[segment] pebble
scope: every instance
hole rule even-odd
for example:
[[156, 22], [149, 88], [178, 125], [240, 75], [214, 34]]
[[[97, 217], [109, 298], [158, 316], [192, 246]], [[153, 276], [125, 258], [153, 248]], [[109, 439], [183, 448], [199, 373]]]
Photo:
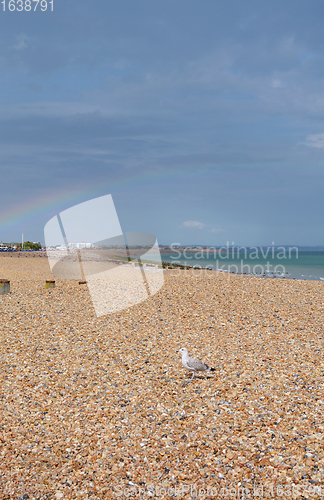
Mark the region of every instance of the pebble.
[[[198, 488], [214, 488], [218, 493], [213, 498], [222, 498], [221, 488], [264, 486], [266, 499], [274, 488], [306, 484], [310, 498], [321, 498], [315, 487], [323, 484], [324, 471], [323, 374], [323, 283], [314, 281], [269, 280], [196, 270], [169, 270], [164, 275], [165, 283], [161, 290], [145, 301], [122, 311], [97, 318], [86, 286], [80, 286], [77, 281], [56, 279], [56, 287], [49, 292], [43, 285], [52, 276], [46, 259], [17, 258], [0, 255], [0, 275], [11, 280], [11, 293], [0, 298], [1, 458], [0, 489], [4, 498], [114, 498], [117, 491], [149, 486], [171, 488], [193, 483]], [[191, 355], [215, 367], [216, 372], [198, 375], [192, 383], [181, 364], [180, 347], [187, 347]]]

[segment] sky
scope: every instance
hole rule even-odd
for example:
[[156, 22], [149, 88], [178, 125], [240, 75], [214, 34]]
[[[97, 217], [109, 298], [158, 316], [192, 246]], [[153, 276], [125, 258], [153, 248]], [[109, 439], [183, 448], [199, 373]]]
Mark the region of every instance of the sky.
[[9, 11], [6, 0], [6, 11], [0, 10], [0, 170], [1, 188], [0, 217], [0, 241], [20, 241], [22, 232], [25, 239], [44, 242], [44, 226], [55, 215], [77, 204], [108, 194], [112, 195], [122, 230], [154, 233], [160, 244], [251, 245], [324, 245], [323, 219], [324, 209], [324, 5], [322, 0], [257, 1], [177, 0], [57, 1], [42, 12], [35, 1], [31, 11]]

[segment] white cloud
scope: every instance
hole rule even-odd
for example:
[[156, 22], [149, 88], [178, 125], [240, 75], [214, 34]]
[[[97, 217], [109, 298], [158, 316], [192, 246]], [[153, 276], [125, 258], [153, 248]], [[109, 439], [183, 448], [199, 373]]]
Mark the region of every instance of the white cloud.
[[304, 144], [310, 147], [324, 149], [324, 135], [323, 133], [321, 134], [315, 134], [307, 136], [306, 141]]
[[282, 88], [286, 86], [286, 85], [282, 80], [278, 79], [272, 81], [271, 86], [274, 88]]
[[181, 227], [186, 227], [200, 229], [202, 229], [207, 225], [203, 223], [198, 221], [188, 220], [183, 223]]
[[17, 43], [12, 47], [17, 50], [22, 50], [26, 48], [27, 48], [28, 45], [27, 45], [26, 41], [28, 41], [29, 37], [23, 34], [16, 37], [17, 41]]
[[225, 230], [221, 228], [213, 228], [209, 231], [212, 233], [216, 233], [214, 234], [221, 232], [222, 232]]
[[27, 45], [25, 41], [23, 40], [20, 41], [14, 45], [13, 44], [13, 48], [17, 50], [21, 50], [27, 48]]

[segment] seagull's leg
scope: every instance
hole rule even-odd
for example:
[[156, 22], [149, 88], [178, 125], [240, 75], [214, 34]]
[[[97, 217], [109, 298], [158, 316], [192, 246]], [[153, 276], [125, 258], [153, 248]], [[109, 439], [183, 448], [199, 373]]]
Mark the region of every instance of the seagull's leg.
[[192, 376], [190, 380], [193, 380], [195, 377], [195, 373], [194, 370]]

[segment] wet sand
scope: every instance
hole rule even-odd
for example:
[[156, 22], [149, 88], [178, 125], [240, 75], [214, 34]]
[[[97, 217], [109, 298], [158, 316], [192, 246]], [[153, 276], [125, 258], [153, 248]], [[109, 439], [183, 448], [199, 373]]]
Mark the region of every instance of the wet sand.
[[[11, 293], [0, 297], [1, 341], [0, 355], [1, 399], [1, 459], [0, 486], [1, 498], [94, 498], [150, 498], [149, 487], [157, 498], [170, 498], [168, 490], [179, 498], [238, 498], [236, 493], [245, 488], [246, 498], [255, 498], [254, 488], [262, 488], [264, 498], [293, 497], [320, 498], [324, 490], [323, 302], [324, 282], [286, 280], [269, 280], [204, 271], [165, 271], [165, 286], [157, 294], [139, 305], [118, 313], [96, 319], [86, 284], [56, 279], [56, 288], [45, 290], [45, 279], [53, 279], [46, 258], [37, 257], [0, 254], [0, 277], [11, 280]], [[216, 371], [188, 383], [191, 374], [182, 369], [179, 347], [187, 347], [190, 354], [214, 366]]]

